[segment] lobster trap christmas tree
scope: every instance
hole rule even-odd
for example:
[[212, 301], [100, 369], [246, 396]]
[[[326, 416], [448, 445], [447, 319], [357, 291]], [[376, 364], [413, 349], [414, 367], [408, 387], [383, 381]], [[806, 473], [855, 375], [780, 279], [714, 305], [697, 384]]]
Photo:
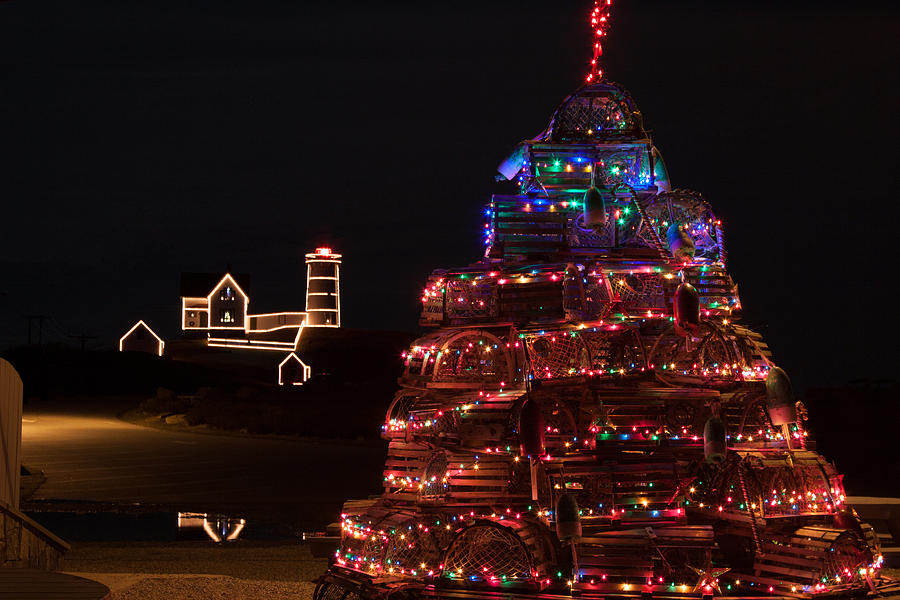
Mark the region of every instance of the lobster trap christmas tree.
[[881, 575], [877, 536], [846, 503], [841, 475], [816, 449], [804, 426], [807, 414], [761, 336], [741, 324], [738, 288], [727, 272], [722, 224], [698, 192], [671, 188], [666, 167], [626, 89], [605, 79], [599, 63], [612, 0], [601, 0], [590, 13], [594, 50], [585, 84], [560, 104], [544, 133], [521, 143], [498, 169], [511, 184], [509, 195], [495, 195], [485, 211], [485, 255], [465, 268], [434, 270], [423, 293], [421, 324], [432, 329], [406, 353], [401, 387], [388, 408], [382, 433], [389, 443], [380, 498], [346, 502], [342, 516], [342, 542], [316, 591], [316, 600], [393, 598], [632, 597], [802, 597], [876, 593], [894, 585]]

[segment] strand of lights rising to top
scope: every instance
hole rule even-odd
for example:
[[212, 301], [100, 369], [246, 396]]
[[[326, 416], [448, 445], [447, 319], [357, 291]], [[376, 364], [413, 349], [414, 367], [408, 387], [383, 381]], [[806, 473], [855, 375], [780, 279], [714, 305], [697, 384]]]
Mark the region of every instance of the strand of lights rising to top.
[[605, 37], [609, 25], [612, 0], [595, 0], [593, 9], [590, 16], [591, 27], [594, 33], [593, 38], [593, 54], [590, 64], [590, 71], [586, 78], [587, 83], [592, 83], [602, 81], [603, 73], [599, 63], [599, 59], [603, 53], [601, 38]]

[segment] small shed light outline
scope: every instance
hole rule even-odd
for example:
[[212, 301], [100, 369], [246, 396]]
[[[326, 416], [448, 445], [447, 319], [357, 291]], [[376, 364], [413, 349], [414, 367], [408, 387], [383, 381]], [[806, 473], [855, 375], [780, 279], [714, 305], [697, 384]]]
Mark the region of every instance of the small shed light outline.
[[291, 352], [286, 356], [278, 366], [278, 384], [282, 386], [285, 385], [283, 375], [283, 367], [293, 358], [302, 368], [302, 382], [292, 382], [291, 385], [299, 386], [306, 382], [311, 377], [311, 367], [304, 363], [295, 352]]
[[119, 340], [119, 352], [123, 351], [124, 342], [138, 327], [142, 326], [158, 341], [158, 348], [157, 355], [161, 357], [163, 354], [165, 343], [143, 320], [139, 320], [136, 324], [130, 328]]

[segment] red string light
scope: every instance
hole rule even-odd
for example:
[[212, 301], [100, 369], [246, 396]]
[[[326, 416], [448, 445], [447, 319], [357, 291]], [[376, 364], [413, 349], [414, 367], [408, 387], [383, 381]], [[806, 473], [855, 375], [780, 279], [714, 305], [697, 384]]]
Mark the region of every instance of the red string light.
[[595, 0], [593, 9], [590, 15], [590, 21], [593, 32], [593, 54], [590, 64], [590, 71], [585, 80], [589, 83], [602, 80], [603, 72], [600, 67], [599, 60], [603, 53], [601, 38], [605, 37], [609, 26], [612, 0]]

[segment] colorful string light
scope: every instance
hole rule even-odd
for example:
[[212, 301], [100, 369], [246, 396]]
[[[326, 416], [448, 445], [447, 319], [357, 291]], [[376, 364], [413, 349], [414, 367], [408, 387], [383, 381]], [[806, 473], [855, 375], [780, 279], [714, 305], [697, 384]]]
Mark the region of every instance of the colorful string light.
[[[344, 542], [336, 563], [378, 581], [447, 586], [474, 597], [479, 589], [513, 590], [517, 586], [561, 596], [588, 590], [590, 597], [706, 597], [714, 595], [819, 594], [874, 577], [883, 560], [877, 555], [852, 565], [825, 564], [800, 583], [800, 567], [790, 563], [791, 578], [765, 574], [766, 564], [737, 577], [716, 550], [722, 522], [747, 542], [747, 553], [792, 542], [778, 534], [808, 523], [838, 528], [846, 494], [835, 468], [805, 446], [804, 412], [781, 425], [773, 415], [767, 379], [777, 372], [758, 336], [735, 322], [741, 309], [736, 286], [725, 270], [721, 225], [701, 196], [657, 185], [668, 180], [628, 93], [607, 81], [562, 104], [546, 133], [525, 143], [526, 150], [503, 175], [519, 185], [518, 195], [494, 196], [484, 211], [481, 232], [487, 248], [483, 259], [465, 268], [434, 271], [422, 293], [422, 324], [439, 327], [403, 354], [405, 374], [381, 431], [389, 446], [380, 505], [344, 519]], [[571, 563], [534, 552], [529, 570], [478, 553], [483, 546], [462, 541], [472, 526], [529, 532], [494, 554], [507, 556], [534, 537], [571, 545]], [[587, 83], [599, 84], [604, 78], [600, 63], [610, 19], [611, 0], [595, 0], [591, 18], [593, 53]], [[631, 558], [637, 548], [659, 551], [644, 569], [612, 567], [575, 556]], [[671, 561], [660, 550], [686, 526], [691, 530], [691, 555]], [[696, 329], [683, 327], [684, 305], [675, 300], [685, 288], [696, 291]], [[560, 524], [577, 522], [589, 531], [579, 540], [561, 532]], [[577, 499], [577, 506], [568, 513], [560, 501]], [[406, 519], [413, 524], [393, 527], [386, 524]], [[471, 563], [449, 558], [457, 552]]]
[[603, 72], [600, 66], [599, 60], [603, 53], [602, 43], [601, 41], [606, 35], [610, 21], [612, 0], [595, 0], [593, 9], [590, 14], [590, 23], [593, 33], [593, 53], [590, 62], [590, 69], [585, 81], [589, 83], [593, 83], [601, 81], [603, 77]]

